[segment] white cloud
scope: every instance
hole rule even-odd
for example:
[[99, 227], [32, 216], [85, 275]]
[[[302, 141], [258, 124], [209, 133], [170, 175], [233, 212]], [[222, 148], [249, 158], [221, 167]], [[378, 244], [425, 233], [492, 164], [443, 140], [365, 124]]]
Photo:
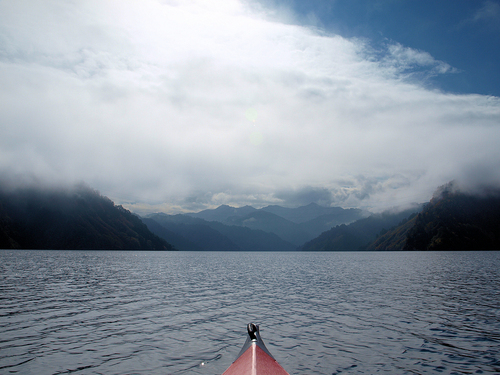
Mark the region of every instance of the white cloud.
[[453, 68], [448, 64], [442, 61], [436, 60], [427, 52], [405, 47], [398, 43], [388, 46], [388, 53], [384, 60], [385, 64], [393, 68], [397, 74], [419, 70], [423, 68], [425, 73], [429, 75], [457, 72], [457, 70]]
[[197, 209], [222, 203], [259, 205], [291, 202], [303, 191], [325, 200], [330, 191], [333, 204], [378, 208], [426, 200], [438, 185], [463, 175], [470, 176], [470, 165], [492, 167], [498, 159], [500, 104], [498, 98], [475, 95], [452, 95], [424, 88], [411, 73], [417, 71], [425, 76], [450, 72], [453, 68], [427, 54], [394, 43], [383, 58], [377, 58], [362, 41], [318, 34], [313, 29], [273, 21], [269, 14], [253, 10], [237, 0], [164, 2], [149, 0], [140, 2], [116, 1], [56, 2], [0, 1], [0, 168], [61, 181], [83, 180], [119, 202], [135, 202], [135, 207], [157, 207], [163, 210]]

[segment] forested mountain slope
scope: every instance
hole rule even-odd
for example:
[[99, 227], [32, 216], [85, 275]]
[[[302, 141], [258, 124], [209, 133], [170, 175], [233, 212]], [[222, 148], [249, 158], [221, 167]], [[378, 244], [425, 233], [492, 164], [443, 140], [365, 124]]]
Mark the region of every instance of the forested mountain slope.
[[492, 189], [484, 189], [480, 192], [473, 193], [463, 192], [458, 189], [453, 182], [439, 188], [431, 200], [420, 213], [388, 231], [375, 240], [368, 248], [376, 250], [500, 250], [500, 191]]
[[479, 195], [455, 191], [452, 185], [447, 185], [440, 190], [430, 202], [416, 218], [413, 227], [409, 229], [404, 250], [500, 250], [500, 192], [495, 190], [482, 191]]
[[348, 225], [339, 225], [323, 233], [319, 236], [303, 245], [299, 250], [308, 251], [345, 251], [366, 250], [369, 244], [375, 240], [377, 236], [385, 232], [390, 228], [400, 223], [413, 213], [419, 210], [419, 206], [415, 208], [396, 213], [388, 212], [372, 215], [366, 218], [358, 220]]
[[169, 215], [161, 213], [150, 215], [143, 219], [150, 229], [152, 231], [172, 244], [180, 250], [227, 251], [292, 251], [296, 249], [296, 246], [284, 240], [275, 234], [242, 226], [230, 225], [223, 224], [217, 221], [208, 221], [198, 218], [180, 214], [178, 215]]
[[135, 215], [121, 206], [117, 206], [109, 199], [88, 187], [80, 186], [70, 189], [42, 189], [34, 187], [11, 189], [0, 189], [0, 248], [37, 249], [72, 249], [173, 250], [172, 246], [162, 239], [150, 232], [144, 223]]

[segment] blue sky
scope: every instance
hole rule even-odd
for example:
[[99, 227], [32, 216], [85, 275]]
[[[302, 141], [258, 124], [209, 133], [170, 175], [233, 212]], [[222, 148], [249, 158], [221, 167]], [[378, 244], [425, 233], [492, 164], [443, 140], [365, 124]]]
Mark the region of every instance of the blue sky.
[[326, 32], [337, 33], [346, 37], [366, 38], [375, 49], [383, 50], [387, 44], [396, 42], [408, 47], [427, 52], [436, 59], [446, 62], [455, 69], [454, 74], [438, 75], [428, 83], [443, 90], [461, 93], [473, 93], [500, 96], [500, 1], [496, 0], [483, 1], [457, 0], [312, 0], [305, 1], [295, 0], [262, 0], [260, 4], [270, 8], [293, 11], [295, 18], [293, 22], [318, 27]]
[[324, 1], [256, 0], [163, 0], [122, 1], [102, 0], [0, 0], [0, 177], [14, 181], [34, 181], [38, 184], [71, 184], [83, 181], [136, 213], [195, 211], [227, 204], [235, 206], [279, 204], [292, 207], [313, 202], [325, 205], [363, 208], [376, 211], [428, 201], [437, 187], [456, 179], [464, 189], [473, 189], [485, 185], [500, 185], [500, 102], [498, 60], [500, 3], [496, 0], [463, 1], [347, 0]]

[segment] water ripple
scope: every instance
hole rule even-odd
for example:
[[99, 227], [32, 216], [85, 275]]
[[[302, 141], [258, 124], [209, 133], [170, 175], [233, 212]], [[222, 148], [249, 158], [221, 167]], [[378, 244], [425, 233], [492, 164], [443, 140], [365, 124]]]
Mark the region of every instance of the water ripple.
[[291, 374], [425, 374], [432, 373], [463, 374], [500, 372], [500, 301], [497, 295], [500, 281], [500, 252], [468, 253], [201, 253], [0, 251], [0, 373], [23, 374], [221, 374], [233, 361], [245, 339], [245, 324], [251, 321], [261, 324], [262, 335], [272, 353]]

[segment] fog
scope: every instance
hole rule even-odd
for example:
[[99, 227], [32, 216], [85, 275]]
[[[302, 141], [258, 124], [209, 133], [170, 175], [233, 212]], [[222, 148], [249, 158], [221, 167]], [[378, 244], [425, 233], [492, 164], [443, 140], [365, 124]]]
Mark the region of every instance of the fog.
[[428, 54], [391, 41], [383, 50], [374, 50], [366, 40], [353, 39], [288, 22], [259, 6], [235, 0], [178, 2], [145, 0], [140, 2], [90, 1], [81, 2], [49, 1], [0, 1], [0, 171], [20, 183], [27, 180], [50, 185], [84, 182], [134, 212], [184, 212], [227, 204], [236, 206], [277, 204], [291, 206], [314, 202], [324, 205], [365, 208], [375, 211], [429, 200], [437, 187], [454, 179], [465, 186], [496, 185], [500, 182], [500, 99], [489, 96], [441, 92], [430, 83], [435, 75], [460, 74], [454, 67]]

